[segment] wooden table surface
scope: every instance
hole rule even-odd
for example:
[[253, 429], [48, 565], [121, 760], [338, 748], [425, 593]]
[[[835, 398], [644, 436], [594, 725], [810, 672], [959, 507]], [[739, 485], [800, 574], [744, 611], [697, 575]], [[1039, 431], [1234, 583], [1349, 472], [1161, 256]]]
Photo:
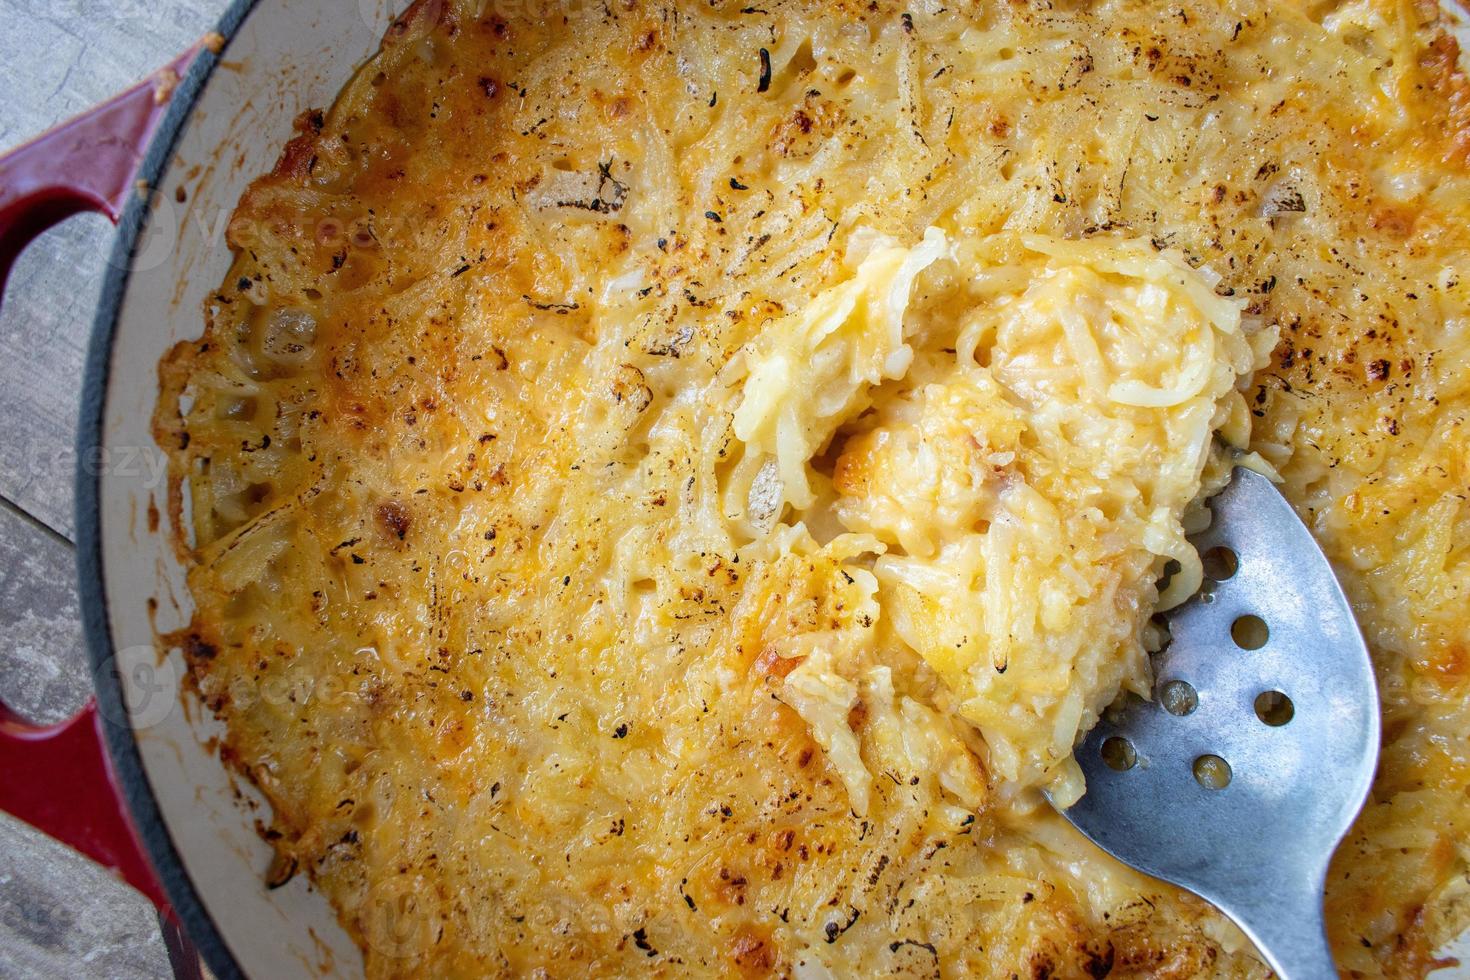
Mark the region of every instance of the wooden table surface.
[[[38, 722], [62, 721], [83, 704], [90, 691], [73, 565], [72, 473], [77, 412], [85, 351], [114, 230], [103, 218], [88, 215], [72, 219], [41, 238], [16, 263], [0, 311], [0, 635], [8, 642], [0, 660], [0, 699]], [[229, 0], [0, 0], [0, 150], [8, 149], [123, 89], [168, 61], [214, 25]], [[103, 870], [47, 838], [0, 814], [0, 976], [12, 980], [52, 980], [59, 977], [154, 978], [173, 976], [153, 909], [146, 900]]]

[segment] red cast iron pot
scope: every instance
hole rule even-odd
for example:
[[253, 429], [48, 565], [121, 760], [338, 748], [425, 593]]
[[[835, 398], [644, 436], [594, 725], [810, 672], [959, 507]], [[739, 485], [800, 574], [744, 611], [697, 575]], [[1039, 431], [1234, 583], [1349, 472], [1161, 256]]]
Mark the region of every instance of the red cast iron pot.
[[[180, 924], [217, 977], [361, 976], [361, 956], [324, 900], [299, 877], [274, 891], [264, 884], [271, 854], [254, 827], [266, 811], [264, 800], [222, 768], [211, 741], [221, 729], [180, 686], [186, 669], [180, 652], [160, 647], [157, 636], [187, 623], [191, 606], [169, 530], [167, 488], [160, 478], [163, 455], [148, 429], [158, 390], [157, 362], [168, 348], [203, 331], [203, 303], [228, 272], [227, 221], [250, 178], [270, 170], [300, 111], [327, 105], [377, 45], [405, 0], [236, 0], [214, 34], [140, 86], [0, 158], [0, 287], [19, 251], [46, 228], [80, 211], [100, 212], [120, 226], [91, 340], [79, 437], [76, 521], [80, 585], [97, 697], [63, 725], [38, 729], [0, 704], [0, 807], [111, 868], [160, 907], [167, 937], [177, 940]], [[174, 941], [175, 966], [184, 977], [198, 968]]]
[[[174, 343], [201, 334], [203, 304], [232, 264], [223, 232], [249, 179], [271, 168], [300, 111], [327, 105], [379, 42], [403, 0], [236, 0], [214, 35], [144, 84], [0, 159], [0, 282], [27, 241], [66, 216], [89, 210], [108, 215], [120, 228], [94, 329], [86, 374], [78, 450], [77, 519], [80, 584], [97, 694], [80, 716], [60, 726], [37, 729], [0, 705], [0, 806], [113, 869], [158, 904], [168, 921], [184, 927], [214, 973], [225, 980], [248, 975], [276, 980], [362, 973], [361, 957], [324, 900], [299, 876], [276, 890], [264, 885], [271, 852], [254, 829], [266, 805], [252, 788], [230, 778], [212, 747], [219, 728], [180, 687], [186, 671], [181, 651], [160, 649], [156, 636], [187, 624], [191, 608], [167, 519], [167, 489], [158, 478], [162, 454], [149, 429], [158, 389], [157, 362]], [[384, 921], [379, 952], [391, 957], [394, 922]], [[533, 0], [490, 0], [524, 7]]]

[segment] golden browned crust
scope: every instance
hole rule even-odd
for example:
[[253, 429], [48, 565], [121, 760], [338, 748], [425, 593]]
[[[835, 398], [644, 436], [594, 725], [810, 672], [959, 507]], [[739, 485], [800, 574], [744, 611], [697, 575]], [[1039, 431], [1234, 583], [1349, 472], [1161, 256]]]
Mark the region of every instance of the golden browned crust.
[[[842, 622], [840, 568], [821, 557], [760, 565], [755, 543], [687, 536], [692, 511], [721, 472], [672, 408], [681, 384], [714, 377], [748, 339], [832, 281], [838, 243], [861, 221], [911, 243], [932, 223], [981, 234], [1013, 227], [1071, 238], [1125, 233], [1184, 250], [1284, 337], [1254, 394], [1255, 444], [1338, 566], [1374, 651], [1384, 701], [1384, 763], [1367, 810], [1332, 871], [1327, 902], [1335, 950], [1350, 975], [1419, 977], [1434, 967], [1433, 949], [1464, 923], [1454, 888], [1466, 875], [1470, 589], [1470, 467], [1462, 425], [1470, 407], [1468, 94], [1453, 42], [1426, 5], [1184, 4], [1168, 19], [1123, 5], [976, 4], [929, 14], [887, 3], [637, 4], [540, 10], [418, 0], [330, 112], [304, 114], [275, 171], [251, 186], [229, 228], [239, 264], [209, 305], [207, 334], [164, 359], [155, 434], [173, 460], [170, 509], [200, 611], [180, 644], [204, 701], [230, 728], [220, 756], [259, 785], [272, 804], [278, 880], [299, 866], [321, 886], [377, 976], [549, 973], [793, 975], [815, 969], [1048, 977], [1249, 975], [1262, 969], [1215, 913], [1184, 894], [1128, 874], [1080, 844], [1054, 817], [1000, 797], [957, 827], [938, 819], [951, 800], [927, 780], [879, 779], [872, 814], [859, 819], [806, 725], [772, 694], [793, 663], [774, 647], [788, 633]], [[839, 489], [866, 485], [861, 456], [832, 458]], [[654, 528], [628, 549], [607, 529]], [[612, 270], [628, 277], [627, 298], [607, 293]]]

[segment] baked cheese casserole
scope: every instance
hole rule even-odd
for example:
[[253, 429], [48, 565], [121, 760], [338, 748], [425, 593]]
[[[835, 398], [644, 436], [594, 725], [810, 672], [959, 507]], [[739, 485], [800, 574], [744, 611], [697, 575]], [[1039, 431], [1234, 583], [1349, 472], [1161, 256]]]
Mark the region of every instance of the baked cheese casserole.
[[253, 183], [228, 228], [237, 264], [207, 305], [205, 334], [164, 359], [155, 434], [170, 454], [173, 513], [196, 612], [177, 637], [199, 695], [227, 727], [221, 752], [271, 803], [272, 888], [306, 874], [362, 948], [368, 976], [1261, 976], [1268, 972], [1239, 932], [1203, 901], [1119, 866], [1056, 814], [1086, 790], [1072, 747], [1120, 695], [1151, 696], [1150, 654], [1165, 641], [1152, 616], [1193, 595], [1204, 573], [1187, 537], [1237, 464], [1273, 475], [1333, 560], [1372, 647], [1383, 699], [1383, 760], [1369, 804], [1332, 867], [1326, 903], [1336, 958], [1351, 977], [1422, 977], [1469, 916], [1470, 462], [1463, 426], [1470, 400], [1470, 93], [1438, 7], [1414, 2], [1048, 2], [419, 0], [328, 111], [305, 113], [274, 171]]

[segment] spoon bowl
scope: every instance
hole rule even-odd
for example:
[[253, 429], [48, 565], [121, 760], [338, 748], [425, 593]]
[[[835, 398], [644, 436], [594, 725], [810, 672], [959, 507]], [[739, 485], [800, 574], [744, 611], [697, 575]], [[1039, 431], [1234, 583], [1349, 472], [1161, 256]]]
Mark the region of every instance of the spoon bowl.
[[1227, 488], [1211, 501], [1212, 526], [1192, 539], [1205, 562], [1207, 578], [1194, 598], [1165, 615], [1172, 640], [1154, 659], [1154, 699], [1133, 698], [1109, 711], [1075, 751], [1088, 785], [1085, 795], [1063, 814], [1085, 835], [1120, 861], [1206, 898], [1240, 926], [1283, 980], [1338, 977], [1325, 936], [1322, 902], [1327, 863], [1366, 800], [1377, 762], [1379, 739], [1378, 697], [1369, 652], [1331, 566], [1299, 517], [1266, 477], [1238, 468]]

